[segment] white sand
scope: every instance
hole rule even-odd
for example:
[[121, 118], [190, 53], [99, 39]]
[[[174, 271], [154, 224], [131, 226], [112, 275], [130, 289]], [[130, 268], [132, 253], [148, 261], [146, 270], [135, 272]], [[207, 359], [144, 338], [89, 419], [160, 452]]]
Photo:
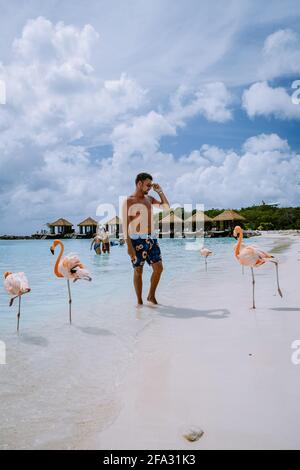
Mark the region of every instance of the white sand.
[[[96, 437], [94, 442], [82, 443], [83, 447], [107, 449], [219, 449], [300, 448], [299, 424], [300, 420], [300, 367], [292, 364], [291, 360], [293, 340], [300, 339], [300, 306], [299, 263], [300, 237], [290, 235], [291, 245], [279, 254], [281, 286], [284, 294], [283, 300], [276, 294], [274, 265], [264, 266], [256, 270], [257, 310], [251, 310], [251, 278], [248, 270], [242, 275], [240, 266], [233, 260], [232, 271], [223, 274], [224, 282], [216, 283], [208, 269], [206, 285], [197, 285], [197, 279], [189, 285], [182, 286], [182, 297], [176, 291], [176, 300], [161, 294], [160, 299], [164, 305], [153, 312], [144, 306], [142, 316], [151, 315], [155, 318], [151, 327], [147, 329], [138, 346], [135, 359], [123, 388], [123, 408], [113, 424]], [[190, 425], [194, 425], [203, 429], [204, 435], [197, 443], [187, 443], [181, 435]], [[265, 237], [258, 237], [254, 242], [262, 246]], [[277, 235], [279, 241], [286, 240], [287, 235]]]

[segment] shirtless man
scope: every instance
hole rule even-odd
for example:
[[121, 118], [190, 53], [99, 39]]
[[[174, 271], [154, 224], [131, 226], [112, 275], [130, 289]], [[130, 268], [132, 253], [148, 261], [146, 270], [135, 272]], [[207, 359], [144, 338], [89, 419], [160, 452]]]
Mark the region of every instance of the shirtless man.
[[[155, 294], [163, 269], [161, 254], [157, 239], [154, 233], [153, 216], [153, 205], [165, 209], [169, 209], [169, 203], [164, 193], [159, 184], [152, 184], [152, 175], [145, 173], [139, 173], [135, 179], [136, 189], [134, 193], [127, 198], [123, 206], [123, 231], [134, 271], [134, 285], [137, 297], [138, 306], [143, 305], [142, 294], [142, 281], [143, 267], [146, 261], [151, 266], [153, 271], [147, 300], [153, 304], [157, 304]], [[147, 194], [152, 189], [159, 194], [160, 201]]]

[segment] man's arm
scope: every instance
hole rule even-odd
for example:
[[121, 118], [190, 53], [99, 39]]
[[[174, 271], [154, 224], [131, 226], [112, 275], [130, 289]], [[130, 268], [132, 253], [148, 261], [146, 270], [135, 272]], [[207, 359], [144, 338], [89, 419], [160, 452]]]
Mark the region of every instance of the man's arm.
[[123, 237], [127, 245], [128, 253], [132, 260], [135, 256], [135, 251], [132, 245], [131, 239], [128, 232], [129, 221], [128, 212], [128, 200], [126, 199], [123, 204], [122, 211], [122, 217], [123, 233]]
[[165, 209], [163, 210], [168, 210], [170, 207], [169, 202], [162, 189], [159, 184], [155, 184], [154, 182], [153, 186], [153, 190], [159, 195], [160, 199], [160, 201], [152, 197], [152, 204], [159, 207]]

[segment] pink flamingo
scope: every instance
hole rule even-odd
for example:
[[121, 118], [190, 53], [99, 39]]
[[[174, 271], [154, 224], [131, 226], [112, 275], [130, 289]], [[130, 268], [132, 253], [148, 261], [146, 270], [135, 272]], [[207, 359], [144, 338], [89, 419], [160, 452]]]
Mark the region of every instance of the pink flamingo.
[[29, 284], [24, 272], [13, 273], [9, 272], [5, 272], [4, 275], [5, 280], [4, 281], [4, 286], [6, 290], [11, 297], [9, 305], [10, 307], [13, 305], [13, 301], [18, 297], [19, 298], [19, 302], [17, 318], [17, 332], [19, 332], [20, 311], [21, 309], [21, 296], [31, 291]]
[[60, 278], [65, 278], [67, 279], [69, 299], [69, 316], [70, 324], [72, 323], [71, 308], [72, 299], [71, 296], [70, 284], [69, 280], [71, 279], [75, 282], [80, 279], [91, 281], [92, 279], [87, 271], [76, 254], [71, 253], [67, 255], [62, 258], [64, 251], [64, 247], [63, 243], [59, 240], [55, 240], [50, 248], [51, 253], [54, 255], [55, 248], [59, 245], [61, 249], [56, 261], [55, 265], [54, 270], [55, 275]]
[[204, 247], [200, 249], [200, 253], [204, 258], [205, 256], [205, 262], [206, 272], [207, 270], [207, 257], [212, 255], [213, 253], [212, 251], [207, 248], [204, 248]]
[[246, 245], [242, 243], [243, 239], [243, 231], [240, 226], [236, 226], [233, 233], [233, 237], [238, 237], [238, 242], [235, 246], [235, 256], [239, 262], [243, 266], [250, 266], [252, 274], [253, 294], [253, 309], [255, 309], [255, 281], [253, 268], [258, 267], [262, 265], [266, 262], [271, 262], [275, 264], [276, 271], [277, 285], [278, 292], [281, 297], [283, 296], [279, 285], [278, 266], [278, 260], [272, 255], [261, 250], [257, 247], [252, 245]]

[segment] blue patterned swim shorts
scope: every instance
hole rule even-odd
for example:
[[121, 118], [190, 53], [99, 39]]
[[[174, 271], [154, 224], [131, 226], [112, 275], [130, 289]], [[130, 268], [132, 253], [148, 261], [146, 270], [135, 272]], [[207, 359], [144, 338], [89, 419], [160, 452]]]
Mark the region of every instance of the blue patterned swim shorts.
[[150, 265], [163, 260], [162, 259], [160, 248], [157, 239], [149, 238], [143, 238], [131, 239], [132, 245], [135, 251], [135, 258], [132, 262], [133, 268], [145, 265], [145, 261]]

